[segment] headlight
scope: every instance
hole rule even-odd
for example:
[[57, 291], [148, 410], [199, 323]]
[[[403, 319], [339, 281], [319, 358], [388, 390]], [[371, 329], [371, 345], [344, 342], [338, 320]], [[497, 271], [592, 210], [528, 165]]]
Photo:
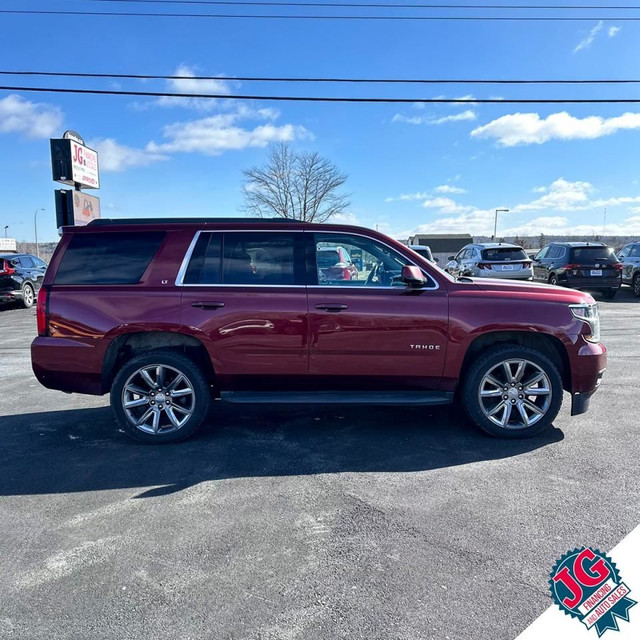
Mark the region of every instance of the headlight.
[[572, 315], [589, 326], [589, 333], [584, 335], [584, 336], [587, 341], [596, 343], [600, 342], [600, 325], [599, 314], [597, 304], [582, 303], [580, 304], [569, 305]]

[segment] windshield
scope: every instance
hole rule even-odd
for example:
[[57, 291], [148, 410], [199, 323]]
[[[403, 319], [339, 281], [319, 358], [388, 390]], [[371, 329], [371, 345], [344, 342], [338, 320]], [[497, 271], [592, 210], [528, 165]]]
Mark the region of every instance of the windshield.
[[518, 247], [499, 247], [482, 250], [482, 259], [486, 261], [503, 261], [526, 260], [528, 259], [527, 255], [523, 249]]
[[570, 262], [578, 264], [588, 264], [599, 261], [602, 262], [616, 262], [617, 260], [612, 248], [600, 246], [589, 246], [587, 247], [580, 247], [572, 248]]

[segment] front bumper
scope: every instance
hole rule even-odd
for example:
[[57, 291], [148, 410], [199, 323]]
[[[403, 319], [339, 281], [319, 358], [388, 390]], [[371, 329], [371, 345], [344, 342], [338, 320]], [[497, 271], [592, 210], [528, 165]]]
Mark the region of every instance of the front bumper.
[[604, 369], [599, 372], [596, 387], [593, 391], [582, 393], [578, 392], [572, 394], [571, 416], [576, 416], [587, 412], [589, 408], [591, 398], [597, 389], [606, 370]]

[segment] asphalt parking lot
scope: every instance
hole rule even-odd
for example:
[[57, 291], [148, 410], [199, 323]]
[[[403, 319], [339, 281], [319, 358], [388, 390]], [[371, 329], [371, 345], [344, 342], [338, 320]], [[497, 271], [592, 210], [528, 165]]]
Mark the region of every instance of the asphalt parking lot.
[[565, 551], [584, 544], [609, 550], [640, 522], [638, 390], [640, 375], [640, 303], [626, 287], [614, 302], [600, 301], [603, 341], [609, 349], [609, 369], [588, 414], [570, 419], [568, 395], [553, 432], [532, 441], [510, 442], [491, 439], [474, 430], [452, 409], [217, 406], [208, 425], [196, 439], [176, 446], [140, 446], [115, 429], [106, 398], [66, 395], [41, 388], [30, 371], [29, 343], [35, 334], [35, 310], [0, 309], [0, 637], [39, 639], [261, 639], [512, 639], [550, 605], [546, 583], [553, 563]]

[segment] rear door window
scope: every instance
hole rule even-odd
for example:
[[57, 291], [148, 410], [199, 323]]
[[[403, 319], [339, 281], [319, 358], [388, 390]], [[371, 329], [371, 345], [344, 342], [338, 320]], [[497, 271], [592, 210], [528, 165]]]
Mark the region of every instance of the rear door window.
[[182, 283], [189, 285], [288, 285], [305, 284], [305, 258], [302, 234], [297, 233], [265, 232], [229, 232], [223, 233], [203, 232], [197, 242]]
[[597, 262], [615, 262], [616, 259], [612, 249], [608, 247], [594, 246], [588, 246], [586, 247], [575, 247], [571, 249], [571, 255], [570, 262], [577, 264], [589, 264]]
[[116, 233], [102, 232], [100, 233], [80, 233], [74, 234], [64, 254], [54, 280], [54, 284], [83, 285], [132, 284], [139, 282], [165, 237], [165, 232], [128, 232]]
[[494, 248], [484, 249], [482, 252], [482, 259], [489, 262], [512, 261], [523, 261], [529, 259], [523, 249], [519, 248], [500, 247], [498, 248]]

